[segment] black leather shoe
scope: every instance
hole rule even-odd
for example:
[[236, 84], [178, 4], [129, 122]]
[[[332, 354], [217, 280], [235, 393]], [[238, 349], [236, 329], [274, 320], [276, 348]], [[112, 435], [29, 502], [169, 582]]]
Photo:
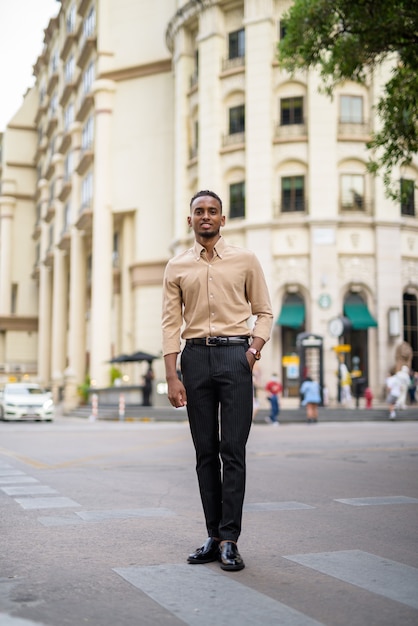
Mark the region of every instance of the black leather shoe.
[[190, 554], [187, 560], [189, 564], [203, 564], [208, 563], [219, 560], [219, 540], [215, 539], [212, 537], [208, 537], [204, 544], [199, 548], [192, 554]]
[[221, 566], [220, 564], [221, 569], [229, 571], [235, 571], [242, 570], [245, 566], [244, 562], [238, 551], [237, 545], [231, 541], [224, 541], [221, 547], [220, 546]]

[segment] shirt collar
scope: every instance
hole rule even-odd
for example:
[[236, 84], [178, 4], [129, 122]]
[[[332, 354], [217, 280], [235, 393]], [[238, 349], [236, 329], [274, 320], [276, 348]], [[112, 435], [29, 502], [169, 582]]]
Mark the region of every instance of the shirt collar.
[[[222, 258], [226, 247], [226, 243], [222, 235], [217, 242], [214, 248], [217, 255]], [[196, 260], [200, 260], [202, 252], [206, 249], [196, 241], [195, 241], [193, 248], [193, 253]]]

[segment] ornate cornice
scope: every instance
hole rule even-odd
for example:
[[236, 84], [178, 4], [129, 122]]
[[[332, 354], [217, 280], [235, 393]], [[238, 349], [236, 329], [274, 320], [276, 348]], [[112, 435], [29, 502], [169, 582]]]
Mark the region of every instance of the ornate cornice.
[[166, 31], [166, 43], [169, 50], [173, 53], [174, 47], [174, 38], [176, 33], [186, 22], [195, 17], [203, 10], [212, 6], [218, 4], [218, 0], [190, 0], [185, 4], [179, 8], [169, 22]]

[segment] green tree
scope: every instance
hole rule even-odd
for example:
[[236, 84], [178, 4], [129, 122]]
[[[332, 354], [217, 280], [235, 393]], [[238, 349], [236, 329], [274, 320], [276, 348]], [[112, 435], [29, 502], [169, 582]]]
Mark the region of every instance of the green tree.
[[370, 152], [369, 170], [374, 173], [382, 172], [388, 196], [399, 198], [399, 186], [393, 184], [393, 169], [398, 166], [410, 164], [414, 154], [418, 153], [418, 2], [411, 0], [294, 0], [294, 4], [284, 16], [285, 35], [279, 43], [278, 55], [281, 65], [291, 73], [299, 69], [318, 68], [325, 92], [331, 95], [336, 85], [348, 80], [365, 82], [370, 74], [385, 62], [391, 62], [391, 73], [375, 109], [381, 121], [379, 129], [373, 134], [368, 145]]

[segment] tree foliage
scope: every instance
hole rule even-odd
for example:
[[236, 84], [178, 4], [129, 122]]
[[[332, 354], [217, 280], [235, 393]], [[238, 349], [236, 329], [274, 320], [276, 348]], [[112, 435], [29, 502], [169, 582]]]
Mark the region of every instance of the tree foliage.
[[363, 82], [385, 62], [391, 63], [391, 72], [377, 103], [376, 110], [380, 120], [379, 128], [373, 134], [368, 146], [370, 150], [369, 170], [374, 173], [382, 170], [388, 194], [396, 197], [391, 181], [394, 168], [411, 163], [414, 154], [418, 153], [418, 2], [410, 0], [296, 0], [285, 16], [286, 33], [279, 44], [278, 54], [281, 65], [292, 73], [299, 69], [319, 68], [325, 91], [330, 95], [337, 85], [347, 80]]

